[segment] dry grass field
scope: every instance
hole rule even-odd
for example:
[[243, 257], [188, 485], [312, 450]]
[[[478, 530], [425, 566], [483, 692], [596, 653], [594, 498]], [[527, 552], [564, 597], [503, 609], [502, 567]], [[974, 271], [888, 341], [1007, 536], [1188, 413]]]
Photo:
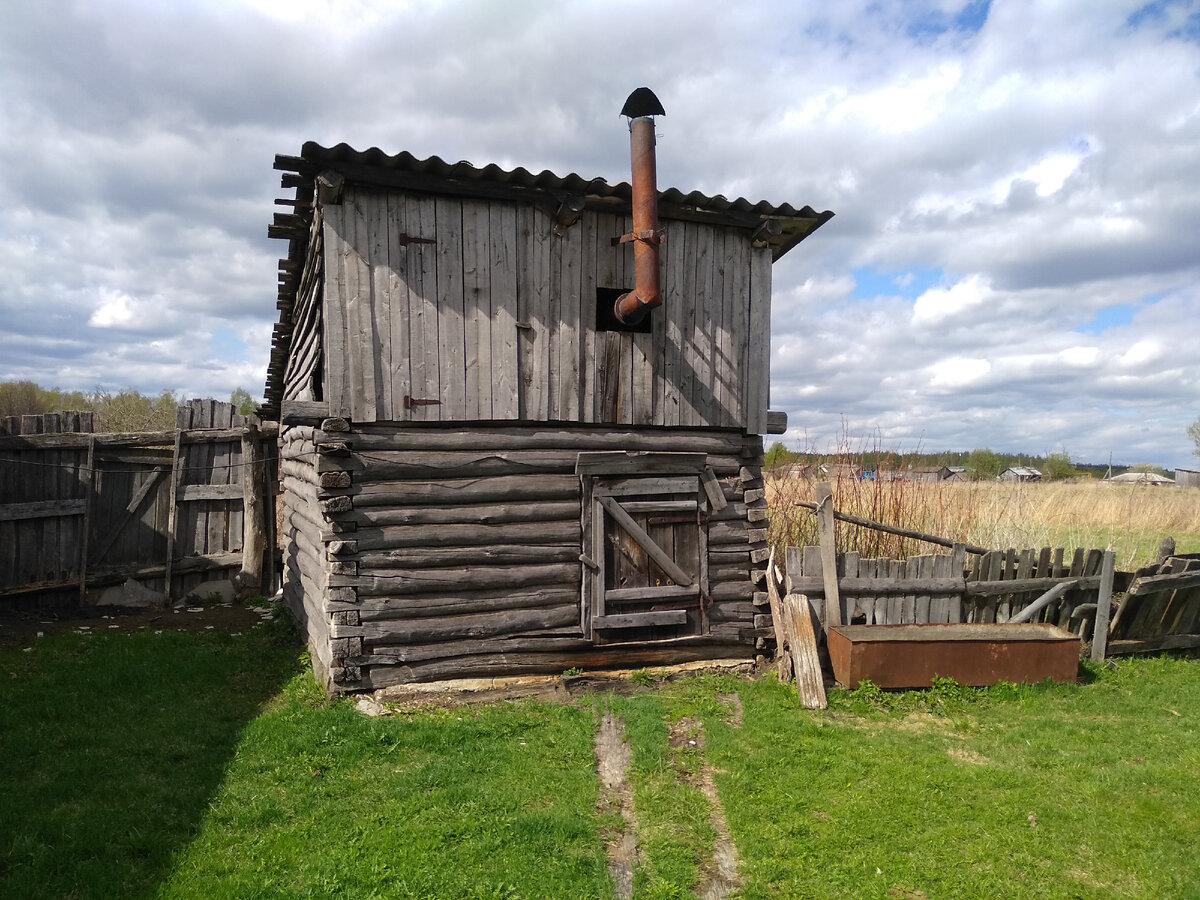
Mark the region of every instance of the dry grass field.
[[[1200, 490], [1136, 485], [1116, 485], [1086, 480], [1020, 484], [989, 482], [877, 482], [846, 479], [834, 482], [834, 509], [862, 518], [992, 548], [1095, 547], [1115, 550], [1118, 568], [1129, 569], [1154, 559], [1162, 537], [1175, 537], [1178, 552], [1200, 552]], [[814, 481], [774, 478], [767, 474], [767, 498], [771, 508], [770, 535], [773, 545], [817, 544], [815, 515], [795, 501], [814, 501]], [[861, 555], [898, 557], [932, 551], [932, 545], [838, 522], [838, 551], [858, 551]]]

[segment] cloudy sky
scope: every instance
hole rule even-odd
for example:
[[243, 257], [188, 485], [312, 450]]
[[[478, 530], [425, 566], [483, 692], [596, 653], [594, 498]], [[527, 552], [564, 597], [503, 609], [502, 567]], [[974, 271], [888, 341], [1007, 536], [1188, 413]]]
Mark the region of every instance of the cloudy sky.
[[1200, 0], [991, 0], [841, 0], [837, 2], [598, 2], [219, 0], [6, 0], [0, 56], [0, 380], [31, 379], [47, 386], [225, 397], [237, 386], [261, 395], [273, 321], [277, 259], [285, 247], [265, 235], [280, 189], [273, 156], [298, 153], [304, 140], [620, 180], [628, 179], [628, 138], [617, 112], [630, 89], [649, 84], [668, 110], [659, 123], [659, 186], [834, 210], [837, 216], [775, 266], [771, 406], [789, 412], [792, 448], [990, 449], [1026, 453], [1067, 451], [1077, 461], [1195, 465], [1185, 427], [1200, 414]]

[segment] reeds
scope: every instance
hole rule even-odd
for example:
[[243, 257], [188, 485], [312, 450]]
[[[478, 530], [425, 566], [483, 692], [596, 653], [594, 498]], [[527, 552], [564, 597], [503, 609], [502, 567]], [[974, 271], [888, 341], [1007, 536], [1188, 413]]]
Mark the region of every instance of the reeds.
[[[815, 515], [795, 502], [814, 500], [814, 484], [818, 479], [832, 482], [835, 509], [861, 518], [991, 548], [1025, 548], [1047, 546], [1114, 548], [1118, 566], [1129, 568], [1154, 560], [1159, 542], [1165, 535], [1176, 538], [1178, 552], [1200, 551], [1200, 490], [1106, 483], [1085, 480], [1039, 483], [957, 482], [881, 478], [869, 464], [878, 456], [840, 454], [825, 474], [818, 473], [815, 456], [766, 472], [767, 498], [771, 507], [769, 540], [777, 547], [818, 544]], [[854, 551], [865, 557], [900, 557], [933, 551], [931, 544], [845, 523], [837, 522], [837, 551]], [[891, 472], [904, 472], [903, 458], [887, 460]], [[861, 475], [864, 470], [875, 472], [874, 480]]]

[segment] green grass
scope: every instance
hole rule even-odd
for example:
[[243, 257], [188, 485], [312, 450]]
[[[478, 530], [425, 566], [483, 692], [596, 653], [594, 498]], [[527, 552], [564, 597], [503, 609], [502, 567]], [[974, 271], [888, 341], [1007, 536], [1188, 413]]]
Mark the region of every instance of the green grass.
[[4, 684], [0, 721], [0, 897], [136, 897], [151, 892], [169, 866], [174, 853], [193, 839], [210, 801], [223, 782], [244, 728], [296, 670], [296, 649], [263, 630], [253, 636], [162, 634], [70, 634], [38, 640], [30, 651], [0, 650], [0, 676]]
[[[65, 636], [40, 640], [32, 652], [0, 651], [6, 693], [0, 713], [0, 897], [610, 897], [603, 842], [613, 816], [599, 814], [591, 740], [601, 702], [623, 717], [633, 750], [632, 782], [641, 855], [634, 896], [648, 900], [694, 896], [714, 841], [708, 802], [694, 780], [703, 765], [712, 766], [746, 881], [740, 897], [1177, 898], [1200, 897], [1200, 661], [1169, 658], [1123, 661], [1108, 669], [1087, 669], [1085, 683], [967, 689], [946, 680], [922, 692], [833, 691], [828, 712], [801, 711], [791, 685], [708, 676], [687, 679], [632, 697], [588, 698], [573, 705], [505, 704], [366, 719], [344, 701], [326, 701], [298, 660], [296, 646], [260, 630], [240, 637], [169, 634]], [[686, 716], [703, 722], [705, 748], [669, 739], [669, 725]], [[729, 693], [741, 697], [741, 723], [730, 718]]]

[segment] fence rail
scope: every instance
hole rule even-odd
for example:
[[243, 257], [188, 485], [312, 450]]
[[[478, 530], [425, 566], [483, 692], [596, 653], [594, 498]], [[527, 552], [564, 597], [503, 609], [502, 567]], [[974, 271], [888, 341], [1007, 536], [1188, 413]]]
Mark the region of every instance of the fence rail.
[[[230, 577], [232, 570], [270, 571], [273, 553], [260, 560], [247, 560], [242, 549], [249, 533], [273, 526], [273, 520], [247, 528], [243, 512], [249, 496], [270, 497], [273, 492], [272, 466], [258, 462], [276, 458], [274, 426], [260, 426], [256, 419], [238, 416], [231, 405], [214, 401], [192, 401], [180, 406], [176, 431], [94, 435], [88, 414], [20, 418], [18, 432], [9, 416], [0, 440], [0, 598], [11, 600], [35, 595], [83, 599], [90, 590], [134, 579], [169, 598], [184, 596], [207, 578]], [[270, 542], [252, 541], [256, 549]]]

